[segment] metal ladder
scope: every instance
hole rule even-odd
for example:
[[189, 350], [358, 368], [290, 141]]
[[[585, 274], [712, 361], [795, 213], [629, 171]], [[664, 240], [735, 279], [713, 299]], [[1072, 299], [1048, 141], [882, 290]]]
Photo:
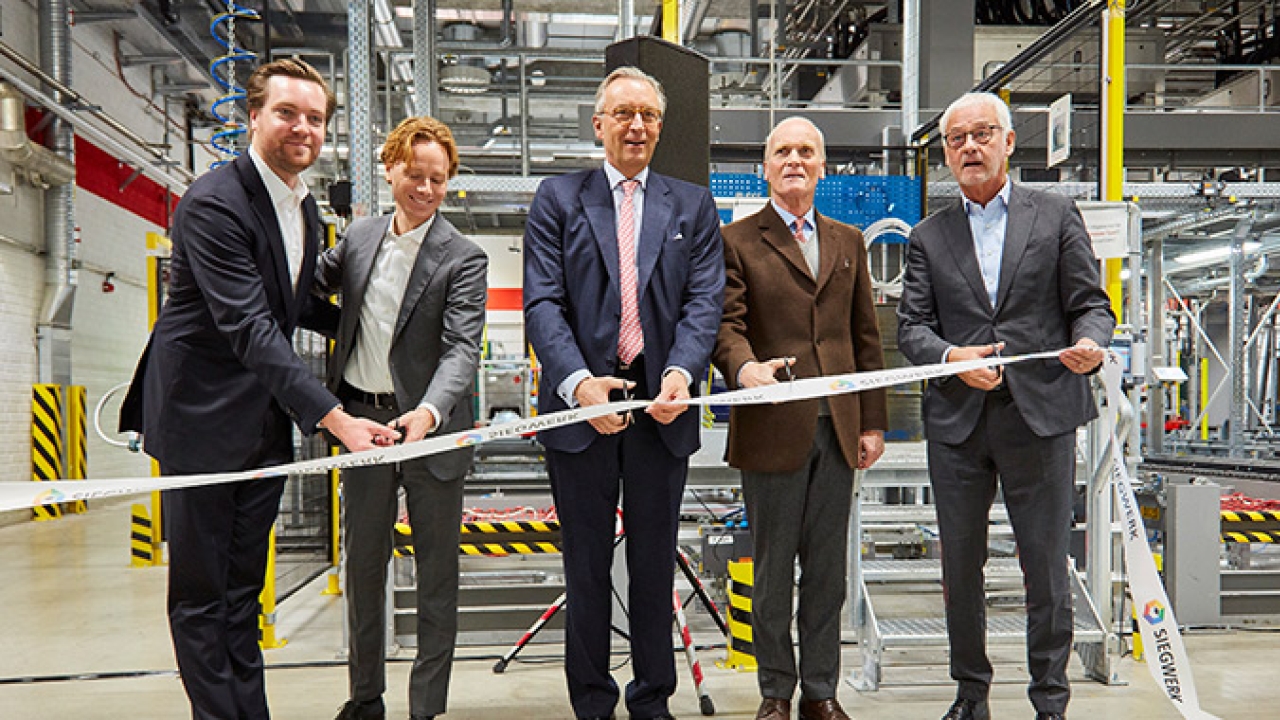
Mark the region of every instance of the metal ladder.
[[[850, 682], [859, 691], [876, 691], [881, 686], [887, 649], [909, 647], [936, 647], [945, 650], [948, 644], [945, 618], [939, 615], [897, 618], [878, 618], [867, 583], [934, 583], [941, 589], [941, 560], [928, 558], [912, 560], [869, 560], [861, 563], [861, 572], [852, 606], [854, 622], [862, 657], [861, 668], [853, 672]], [[1072, 568], [1070, 572], [1074, 601], [1074, 642], [1090, 679], [1107, 682], [1111, 679], [1105, 667], [1107, 632], [1080, 575]], [[987, 621], [987, 638], [990, 645], [1017, 644], [1025, 642], [1025, 614], [1002, 612], [989, 615]], [[1016, 558], [993, 558], [988, 561], [985, 572], [987, 583], [992, 586], [1021, 582], [1021, 571]]]

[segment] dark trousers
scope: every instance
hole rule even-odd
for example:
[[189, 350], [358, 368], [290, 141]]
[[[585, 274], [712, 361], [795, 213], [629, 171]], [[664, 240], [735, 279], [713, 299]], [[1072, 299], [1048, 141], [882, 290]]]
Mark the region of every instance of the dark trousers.
[[[463, 497], [462, 479], [440, 480], [429, 471], [423, 459], [394, 464], [343, 469], [343, 495], [345, 503], [346, 585], [347, 614], [349, 629], [349, 686], [352, 700], [367, 701], [380, 697], [385, 690], [387, 568], [394, 546], [394, 525], [398, 509], [398, 487], [405, 488], [416, 566], [417, 652], [409, 680], [409, 702], [411, 715], [433, 716], [445, 713], [457, 628], [459, 556], [459, 535]], [[385, 423], [400, 413], [349, 400], [345, 403], [351, 413]]]
[[988, 393], [983, 413], [972, 435], [960, 445], [928, 442], [928, 461], [941, 535], [944, 590], [951, 659], [951, 676], [959, 683], [959, 698], [986, 699], [994, 671], [986, 654], [986, 624], [983, 568], [988, 555], [988, 515], [999, 483], [1015, 536], [1026, 589], [1028, 667], [1031, 677], [1028, 694], [1038, 712], [1065, 712], [1070, 693], [1066, 672], [1072, 644], [1072, 594], [1067, 564], [1074, 475], [1075, 432], [1042, 439], [1030, 430], [1007, 392]]
[[567, 596], [565, 653], [566, 673], [571, 703], [577, 717], [608, 717], [613, 711], [620, 693], [609, 671], [611, 635], [612, 588], [611, 573], [617, 509], [621, 495], [629, 577], [628, 610], [634, 679], [626, 689], [626, 705], [633, 718], [651, 718], [667, 713], [667, 701], [677, 688], [672, 635], [672, 595], [679, 508], [687, 473], [687, 459], [672, 456], [657, 433], [657, 425], [647, 414], [636, 412], [633, 425], [618, 435], [600, 436], [582, 453], [547, 451], [547, 464], [562, 534]]
[[[834, 699], [839, 684], [841, 641], [840, 614], [846, 595], [847, 534], [853, 493], [853, 472], [842, 456], [830, 417], [819, 417], [815, 438], [806, 463], [794, 473], [742, 473], [744, 495], [753, 542], [752, 635], [758, 667], [758, 682], [762, 697], [790, 700], [799, 681], [803, 700]], [[795, 561], [800, 562], [799, 609], [796, 616], [800, 650], [798, 674], [791, 634]]]
[[[180, 675], [190, 701], [193, 720], [265, 720], [269, 719], [259, 638], [260, 595], [264, 585], [270, 530], [276, 517], [285, 482], [284, 478], [268, 478], [241, 482], [167, 491], [164, 496], [164, 511], [170, 556], [168, 605], [171, 633]], [[282, 457], [263, 458], [262, 466], [289, 460], [288, 452]]]

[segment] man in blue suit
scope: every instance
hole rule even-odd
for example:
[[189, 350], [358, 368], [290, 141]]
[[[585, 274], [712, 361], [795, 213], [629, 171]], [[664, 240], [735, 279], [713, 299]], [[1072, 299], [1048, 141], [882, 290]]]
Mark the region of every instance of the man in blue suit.
[[578, 718], [611, 718], [620, 693], [609, 672], [612, 550], [620, 489], [629, 573], [628, 605], [634, 679], [627, 688], [626, 705], [632, 718], [666, 718], [676, 679], [671, 629], [671, 597], [679, 507], [687, 473], [687, 459], [699, 446], [697, 414], [670, 402], [688, 397], [708, 363], [720, 321], [724, 280], [722, 241], [714, 201], [706, 188], [653, 173], [648, 167], [662, 128], [665, 98], [659, 82], [636, 68], [622, 67], [610, 74], [597, 89], [593, 123], [607, 155], [604, 167], [544, 180], [531, 204], [524, 239], [524, 309], [527, 335], [542, 365], [539, 410], [543, 413], [607, 402], [611, 391], [659, 401], [642, 414], [605, 417], [540, 433], [562, 531], [567, 594], [566, 673], [573, 710]]

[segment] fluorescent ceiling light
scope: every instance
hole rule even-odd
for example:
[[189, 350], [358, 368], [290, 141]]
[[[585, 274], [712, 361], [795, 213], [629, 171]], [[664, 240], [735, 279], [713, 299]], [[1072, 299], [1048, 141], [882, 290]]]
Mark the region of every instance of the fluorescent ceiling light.
[[[1175, 258], [1174, 262], [1186, 265], [1205, 263], [1226, 258], [1230, 255], [1231, 249], [1230, 245], [1224, 245], [1215, 248], [1188, 253]], [[1243, 244], [1244, 253], [1249, 254], [1257, 251], [1261, 246], [1261, 242], [1248, 241]]]

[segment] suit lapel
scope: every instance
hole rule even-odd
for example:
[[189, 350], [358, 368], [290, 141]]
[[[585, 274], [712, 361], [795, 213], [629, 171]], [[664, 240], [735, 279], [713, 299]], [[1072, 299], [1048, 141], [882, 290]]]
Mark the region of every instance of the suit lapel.
[[808, 265], [803, 256], [802, 252], [791, 231], [770, 202], [758, 215], [760, 231], [765, 242], [771, 246], [791, 264], [801, 276], [816, 284]]
[[[664, 245], [668, 241], [667, 232], [672, 215], [670, 194], [670, 188], [663, 177], [651, 171], [648, 180], [648, 186], [645, 190], [643, 219], [641, 229], [641, 235], [637, 240], [636, 256], [637, 266], [637, 302], [644, 298], [646, 289]], [[692, 242], [692, 237], [679, 242]]]
[[367, 225], [368, 231], [355, 236], [349, 236], [347, 240], [349, 244], [346, 250], [348, 257], [344, 260], [348, 264], [350, 276], [352, 280], [350, 297], [344, 296], [343, 304], [355, 309], [362, 307], [381, 244], [386, 235], [394, 216], [389, 214], [380, 217]]
[[1002, 256], [996, 308], [997, 313], [1004, 304], [1028, 245], [1036, 214], [1036, 207], [1028, 195], [1011, 183], [1010, 198]]
[[291, 309], [294, 292], [289, 276], [287, 258], [285, 252], [278, 218], [269, 193], [250, 157], [247, 152], [236, 159], [240, 175], [249, 197], [249, 202], [256, 220], [263, 232], [274, 267], [274, 279], [279, 291], [278, 296], [284, 301], [287, 314], [292, 320], [293, 314]]
[[421, 243], [402, 298], [391, 342], [394, 345], [416, 305], [442, 263], [452, 238], [453, 226], [437, 212], [431, 227]]
[[943, 221], [942, 236], [961, 274], [965, 278], [981, 305], [989, 311], [993, 311], [979, 267], [971, 228], [964, 210], [963, 200], [943, 211]]
[[582, 205], [600, 250], [600, 254], [610, 278], [611, 286], [618, 287], [619, 281], [619, 267], [616, 222], [612, 193], [609, 187], [606, 174], [602, 168], [587, 174], [581, 193]]
[[309, 194], [302, 204], [302, 212], [304, 220], [303, 239], [303, 256], [296, 288], [291, 288], [290, 299], [289, 323], [291, 327], [296, 327], [301, 308], [308, 302], [311, 288], [314, 278], [317, 256], [322, 244], [322, 226], [314, 196]]
[[840, 256], [843, 243], [843, 230], [839, 229], [837, 225], [815, 211], [815, 219], [818, 232], [819, 251], [820, 255], [817, 287], [818, 293], [830, 281]]

